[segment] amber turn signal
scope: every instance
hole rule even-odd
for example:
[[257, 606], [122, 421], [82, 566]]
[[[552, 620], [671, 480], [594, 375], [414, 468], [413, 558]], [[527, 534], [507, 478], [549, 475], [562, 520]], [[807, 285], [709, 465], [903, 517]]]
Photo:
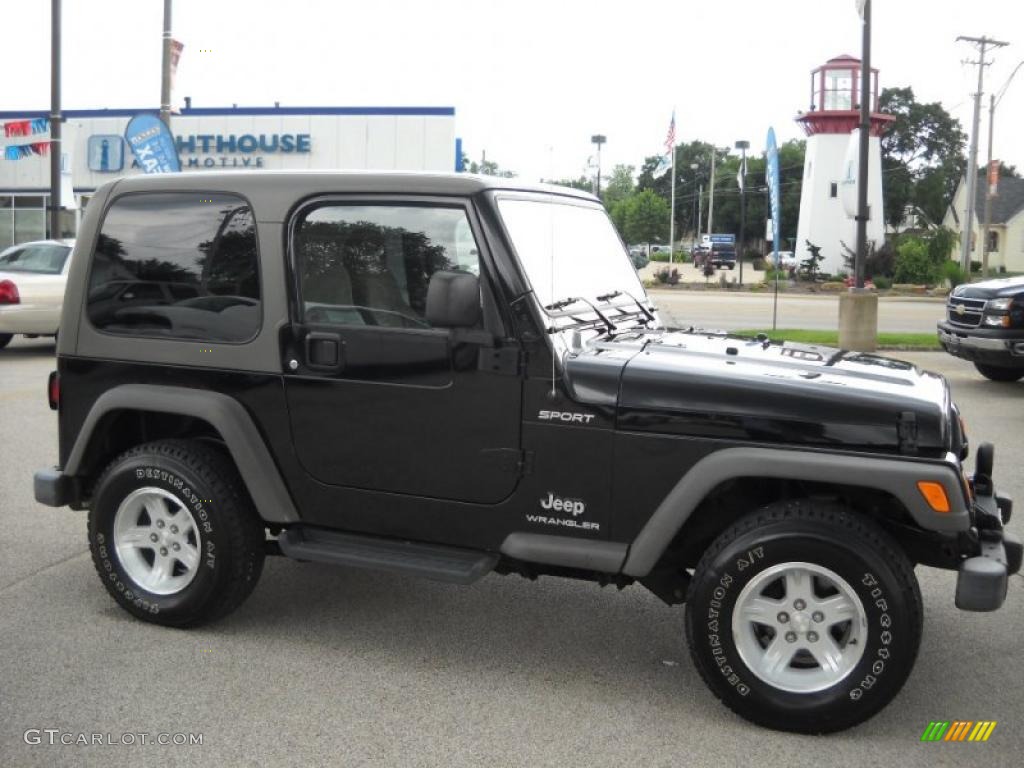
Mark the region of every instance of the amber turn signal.
[[917, 486], [919, 490], [929, 505], [935, 512], [944, 513], [950, 513], [950, 506], [948, 498], [944, 488], [940, 483], [931, 481], [918, 481]]

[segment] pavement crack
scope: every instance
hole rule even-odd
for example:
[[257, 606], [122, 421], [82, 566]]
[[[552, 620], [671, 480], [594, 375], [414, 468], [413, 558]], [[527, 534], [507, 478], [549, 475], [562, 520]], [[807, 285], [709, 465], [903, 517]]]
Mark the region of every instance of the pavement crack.
[[56, 568], [76, 558], [89, 554], [89, 548], [68, 556], [34, 571], [19, 578], [13, 582], [4, 586], [0, 587], [0, 595], [1, 595], [34, 577], [49, 570]]

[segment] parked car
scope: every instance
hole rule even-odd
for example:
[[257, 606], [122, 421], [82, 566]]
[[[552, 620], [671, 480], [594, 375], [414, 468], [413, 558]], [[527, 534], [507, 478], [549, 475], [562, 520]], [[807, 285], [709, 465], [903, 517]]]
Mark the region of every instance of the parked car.
[[972, 362], [980, 374], [993, 381], [1012, 382], [1024, 377], [1024, 277], [1013, 277], [960, 285], [949, 296], [946, 306], [946, 318], [937, 324], [939, 342], [948, 353]]
[[[798, 266], [798, 261], [795, 255], [792, 251], [779, 251], [778, 256], [779, 268], [785, 270], [795, 270]], [[766, 262], [775, 268], [775, 253], [770, 251], [766, 258]]]
[[44, 240], [28, 242], [7, 248], [0, 253], [0, 349], [6, 347], [16, 333], [31, 336], [53, 336], [57, 334], [68, 271], [74, 240]]
[[710, 247], [710, 251], [705, 256], [704, 261], [711, 264], [717, 268], [725, 268], [731, 270], [735, 269], [737, 261], [736, 249], [734, 244], [730, 243], [717, 242], [713, 242]]
[[[232, 172], [130, 176], [100, 186], [85, 214], [70, 274], [54, 370], [46, 394], [58, 417], [57, 465], [34, 474], [36, 501], [87, 511], [87, 539], [99, 579], [119, 607], [142, 620], [179, 629], [214, 621], [237, 609], [257, 585], [266, 556], [375, 569], [468, 585], [487, 575], [561, 576], [618, 586], [642, 585], [668, 605], [682, 605], [691, 658], [713, 694], [744, 718], [777, 729], [818, 733], [844, 729], [872, 717], [898, 694], [919, 653], [925, 616], [915, 566], [956, 570], [955, 603], [962, 610], [991, 611], [1003, 606], [1010, 576], [1021, 569], [1022, 541], [1004, 528], [1013, 504], [993, 488], [993, 446], [979, 444], [973, 479], [964, 474], [969, 445], [947, 381], [910, 364], [873, 355], [663, 326], [599, 199], [568, 188], [459, 174]], [[200, 295], [169, 303], [168, 292], [109, 316], [103, 284], [127, 279], [146, 284], [191, 284]], [[457, 247], [460, 225], [479, 247]], [[961, 667], [998, 662], [965, 657]], [[575, 244], [587, 242], [585, 269]], [[478, 259], [476, 272], [459, 259]]]

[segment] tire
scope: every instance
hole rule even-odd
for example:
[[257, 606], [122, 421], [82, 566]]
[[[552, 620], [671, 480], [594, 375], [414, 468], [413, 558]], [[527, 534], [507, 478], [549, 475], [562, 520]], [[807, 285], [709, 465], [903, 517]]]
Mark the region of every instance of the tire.
[[[696, 568], [687, 596], [686, 630], [691, 656], [704, 682], [722, 702], [740, 716], [765, 727], [802, 733], [826, 733], [845, 729], [871, 718], [894, 698], [906, 680], [918, 654], [923, 622], [922, 600], [913, 567], [898, 545], [872, 522], [834, 503], [798, 501], [773, 504], [738, 521], [713, 542]], [[834, 670], [820, 664], [816, 658], [825, 658], [824, 650], [833, 653]], [[792, 595], [806, 595], [802, 606]], [[827, 595], [823, 585], [836, 591]]]
[[4, 348], [9, 344], [13, 337], [13, 334], [8, 334], [0, 333], [0, 349]]
[[974, 365], [978, 372], [990, 380], [1000, 382], [1014, 382], [1024, 377], [1024, 370], [1020, 369], [991, 365], [975, 362]]
[[[265, 531], [234, 467], [222, 451], [203, 443], [189, 440], [163, 440], [132, 448], [113, 461], [97, 481], [88, 520], [88, 536], [94, 565], [108, 592], [123, 609], [140, 619], [167, 626], [182, 627], [196, 626], [224, 617], [246, 600], [258, 581], [263, 566]], [[154, 536], [158, 542], [149, 547]]]

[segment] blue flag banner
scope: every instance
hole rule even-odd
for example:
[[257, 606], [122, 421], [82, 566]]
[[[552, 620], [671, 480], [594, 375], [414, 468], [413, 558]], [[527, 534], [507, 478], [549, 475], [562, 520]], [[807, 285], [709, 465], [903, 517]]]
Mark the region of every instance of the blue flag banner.
[[774, 263], [778, 264], [778, 255], [780, 244], [780, 232], [781, 228], [780, 217], [781, 213], [780, 190], [780, 175], [778, 149], [774, 129], [770, 127], [767, 134], [766, 151], [767, 158], [766, 169], [766, 180], [769, 191], [771, 213], [772, 219]]
[[138, 114], [130, 120], [125, 130], [125, 139], [134, 154], [140, 168], [146, 173], [167, 173], [180, 171], [180, 162], [172, 135], [167, 127], [157, 116], [150, 114]]

